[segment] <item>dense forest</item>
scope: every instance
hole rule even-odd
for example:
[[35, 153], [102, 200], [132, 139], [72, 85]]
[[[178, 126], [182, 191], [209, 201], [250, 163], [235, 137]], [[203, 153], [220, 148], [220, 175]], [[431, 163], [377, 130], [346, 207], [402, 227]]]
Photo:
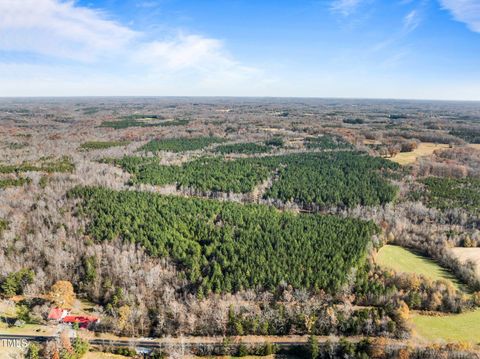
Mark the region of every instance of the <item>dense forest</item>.
[[175, 152], [181, 152], [198, 150], [209, 146], [213, 144], [218, 143], [224, 142], [224, 140], [220, 138], [216, 137], [195, 137], [193, 138], [174, 138], [157, 140], [153, 140], [148, 143], [140, 148], [141, 151], [150, 152], [166, 151]]
[[217, 146], [214, 150], [215, 152], [223, 154], [230, 154], [234, 153], [243, 154], [249, 154], [266, 153], [272, 151], [272, 146], [270, 146], [254, 143], [239, 143], [237, 144], [230, 144]]
[[202, 158], [197, 160], [191, 161], [179, 166], [173, 165], [159, 165], [159, 158], [147, 157], [125, 157], [119, 160], [113, 160], [113, 162], [134, 175], [131, 180], [133, 184], [138, 183], [145, 183], [155, 185], [177, 184], [178, 187], [188, 187], [203, 190], [243, 193], [250, 192], [254, 187], [262, 181], [268, 178], [271, 173], [271, 168], [260, 161], [249, 159], [240, 159], [233, 161], [226, 161], [216, 158]]
[[118, 192], [102, 188], [77, 188], [68, 193], [72, 197], [81, 199], [78, 211], [79, 215], [85, 215], [91, 220], [86, 232], [98, 241], [111, 241], [119, 236], [126, 242], [139, 243], [153, 256], [172, 257], [181, 269], [185, 270], [186, 276], [193, 287], [201, 295], [212, 292], [234, 292], [249, 288], [272, 290], [284, 282], [296, 288], [322, 289], [329, 291], [338, 290], [346, 281], [351, 269], [360, 265], [365, 257], [367, 244], [377, 229], [372, 222], [322, 215], [295, 214], [278, 211], [268, 206], [256, 205], [243, 205], [208, 200], [168, 197], [142, 192]]
[[474, 214], [480, 214], [480, 179], [476, 178], [468, 178], [458, 179], [434, 177], [430, 177], [421, 181], [425, 186], [425, 190], [419, 194], [424, 196], [427, 204], [433, 207], [441, 209], [462, 208]]
[[111, 148], [111, 147], [124, 146], [128, 145], [131, 141], [90, 141], [83, 143], [79, 148], [82, 150], [97, 150]]
[[188, 124], [190, 120], [182, 119], [164, 120], [160, 118], [148, 116], [149, 117], [137, 116], [129, 116], [122, 119], [114, 121], [104, 121], [99, 127], [104, 127], [116, 129], [123, 129], [131, 127], [154, 127], [177, 126], [184, 126]]
[[358, 205], [376, 205], [388, 203], [394, 199], [398, 189], [382, 176], [381, 171], [395, 170], [399, 167], [395, 164], [380, 158], [374, 158], [360, 153], [344, 152], [333, 152], [331, 153], [295, 154], [279, 159], [279, 171], [278, 180], [274, 181], [272, 187], [266, 192], [265, 197], [280, 199], [285, 202], [290, 201], [301, 204], [305, 207], [322, 207], [331, 206], [352, 207]]
[[335, 206], [350, 207], [358, 205], [375, 205], [388, 203], [393, 200], [396, 194], [396, 188], [385, 179], [381, 172], [397, 170], [398, 165], [384, 159], [371, 157], [361, 153], [347, 152], [313, 153], [295, 154], [231, 160], [224, 160], [217, 158], [207, 158], [195, 160], [179, 166], [170, 166], [160, 165], [158, 159], [149, 157], [127, 157], [112, 161], [134, 175], [132, 183], [146, 183], [154, 185], [176, 184], [180, 187], [189, 187], [201, 190], [244, 193], [252, 191], [255, 186], [278, 172], [277, 177], [265, 194], [265, 198], [278, 199], [284, 202], [292, 201], [306, 207], [315, 207]]

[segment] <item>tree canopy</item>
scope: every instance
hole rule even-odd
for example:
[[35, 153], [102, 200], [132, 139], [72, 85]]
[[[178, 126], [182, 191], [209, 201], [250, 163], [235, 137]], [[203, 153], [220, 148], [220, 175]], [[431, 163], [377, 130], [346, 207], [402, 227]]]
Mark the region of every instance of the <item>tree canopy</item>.
[[143, 192], [125, 191], [114, 191], [103, 188], [87, 188], [73, 188], [69, 196], [82, 199], [79, 210], [91, 220], [86, 232], [99, 241], [110, 241], [119, 237], [124, 241], [141, 244], [151, 255], [172, 258], [195, 289], [201, 294], [213, 292], [233, 292], [248, 288], [274, 289], [281, 283], [285, 282], [296, 288], [322, 289], [334, 292], [346, 281], [351, 269], [359, 265], [365, 257], [367, 243], [376, 230], [374, 223], [348, 218], [322, 215], [298, 214], [281, 212], [269, 206], [257, 205], [242, 205], [229, 202], [166, 196]]

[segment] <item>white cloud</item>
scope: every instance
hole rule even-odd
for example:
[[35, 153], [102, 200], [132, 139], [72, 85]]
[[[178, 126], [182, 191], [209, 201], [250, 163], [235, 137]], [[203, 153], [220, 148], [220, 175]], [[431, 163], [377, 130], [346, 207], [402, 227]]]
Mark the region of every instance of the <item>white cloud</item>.
[[443, 8], [447, 10], [451, 13], [455, 20], [465, 23], [472, 31], [480, 33], [480, 1], [476, 0], [439, 0]]
[[416, 29], [419, 25], [421, 20], [420, 17], [419, 12], [416, 10], [412, 10], [404, 17], [403, 24], [403, 28], [405, 32], [410, 32]]
[[77, 7], [72, 1], [64, 2], [53, 0], [0, 0], [0, 50], [26, 52], [80, 61], [92, 61], [109, 53], [123, 49], [137, 36], [136, 32], [111, 20], [106, 19], [103, 14], [94, 10], [82, 7]]
[[345, 16], [352, 14], [363, 1], [364, 0], [334, 0], [332, 4], [331, 5], [331, 9], [332, 11], [337, 12]]
[[[160, 88], [175, 85], [177, 79], [190, 84], [209, 86], [233, 86], [243, 81], [249, 83], [254, 79], [261, 80], [261, 71], [244, 65], [228, 54], [222, 41], [196, 34], [187, 34], [183, 33], [171, 34], [165, 33], [153, 40], [145, 40], [150, 34], [141, 33], [108, 18], [106, 14], [100, 11], [80, 6], [73, 1], [53, 0], [0, 0], [0, 50], [11, 59], [9, 63], [0, 63], [0, 87], [14, 84], [16, 79], [27, 88], [29, 79], [41, 77], [45, 74], [45, 83], [72, 88], [72, 82], [80, 82], [88, 77], [92, 87], [98, 88], [110, 83], [115, 93], [113, 77], [119, 79], [117, 85], [124, 89], [129, 88], [124, 78], [134, 79], [139, 83]], [[34, 60], [27, 60], [32, 56], [22, 56], [23, 61], [15, 61], [20, 53], [44, 57], [40, 65]], [[14, 72], [9, 71], [14, 63], [25, 67], [13, 66]], [[4, 92], [8, 92], [8, 88], [4, 88]], [[83, 76], [76, 76], [80, 72]]]
[[137, 53], [134, 57], [138, 61], [156, 66], [160, 66], [175, 70], [179, 70], [187, 68], [196, 68], [201, 69], [206, 66], [211, 67], [216, 67], [218, 62], [227, 64], [231, 62], [223, 52], [223, 44], [217, 39], [206, 38], [198, 35], [187, 35], [179, 34], [175, 39], [164, 41], [156, 41], [144, 44], [140, 46]]

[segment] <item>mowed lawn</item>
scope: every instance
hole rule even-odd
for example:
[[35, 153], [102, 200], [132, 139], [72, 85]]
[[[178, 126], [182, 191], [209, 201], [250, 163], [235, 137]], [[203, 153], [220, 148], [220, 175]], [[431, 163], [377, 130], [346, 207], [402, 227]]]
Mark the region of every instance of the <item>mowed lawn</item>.
[[473, 344], [480, 344], [480, 308], [475, 311], [459, 314], [455, 314], [438, 317], [416, 314], [412, 315], [414, 334], [424, 339], [435, 341], [439, 340], [450, 341], [465, 341], [470, 342]]
[[459, 282], [451, 273], [440, 266], [434, 261], [428, 258], [398, 246], [392, 245], [384, 245], [379, 251], [376, 257], [376, 263], [383, 267], [392, 269], [398, 273], [413, 273], [422, 275], [433, 280], [446, 280], [452, 283], [456, 289], [460, 289], [461, 285]]

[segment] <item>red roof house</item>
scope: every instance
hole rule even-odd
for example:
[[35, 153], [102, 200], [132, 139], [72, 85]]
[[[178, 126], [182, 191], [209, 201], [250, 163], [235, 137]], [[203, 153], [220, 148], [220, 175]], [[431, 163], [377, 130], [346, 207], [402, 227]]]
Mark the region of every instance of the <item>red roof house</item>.
[[98, 322], [98, 318], [93, 316], [84, 316], [68, 315], [63, 318], [63, 323], [78, 323], [80, 328], [84, 328], [88, 327], [88, 325]]
[[64, 309], [58, 308], [52, 308], [49, 313], [48, 318], [50, 320], [60, 320], [67, 316], [68, 315], [68, 311]]

